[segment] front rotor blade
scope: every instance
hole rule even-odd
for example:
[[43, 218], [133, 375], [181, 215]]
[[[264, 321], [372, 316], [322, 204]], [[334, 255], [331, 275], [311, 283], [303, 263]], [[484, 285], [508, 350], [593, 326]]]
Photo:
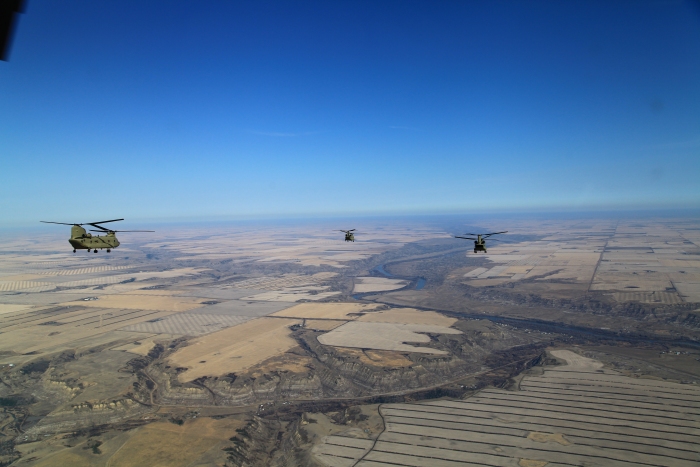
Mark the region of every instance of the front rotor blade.
[[109, 232], [110, 230], [99, 225], [93, 224], [87, 224], [96, 227], [98, 229], [99, 229], [104, 232]]
[[477, 239], [470, 237], [455, 236], [455, 238], [465, 239], [472, 240], [477, 240]]
[[81, 225], [83, 224], [69, 223], [54, 222], [50, 221], [39, 221], [42, 223], [50, 223], [54, 224], [69, 225], [73, 226], [74, 225]]

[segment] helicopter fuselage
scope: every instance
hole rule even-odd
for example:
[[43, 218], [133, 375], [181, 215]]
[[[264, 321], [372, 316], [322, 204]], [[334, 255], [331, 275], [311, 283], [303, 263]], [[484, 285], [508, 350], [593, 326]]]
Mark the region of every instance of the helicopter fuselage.
[[474, 241], [474, 253], [476, 253], [480, 251], [482, 251], [487, 254], [486, 244], [485, 240], [481, 235], [477, 235], [477, 240]]
[[89, 250], [94, 249], [110, 249], [119, 247], [120, 243], [113, 232], [110, 232], [103, 236], [90, 234], [86, 230], [79, 226], [73, 226], [71, 230], [71, 237], [68, 241], [75, 250], [80, 249], [85, 249]]
[[484, 241], [483, 240], [480, 244], [478, 241], [474, 241], [474, 253], [476, 253], [480, 251], [482, 251], [485, 253], [487, 253], [486, 245]]
[[354, 235], [351, 233], [346, 233], [345, 237], [345, 241], [347, 242], [351, 241], [354, 242]]

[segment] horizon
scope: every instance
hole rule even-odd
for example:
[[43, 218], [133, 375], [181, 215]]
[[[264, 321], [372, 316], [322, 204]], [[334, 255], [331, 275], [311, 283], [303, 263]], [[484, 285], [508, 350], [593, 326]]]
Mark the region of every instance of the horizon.
[[[556, 221], [573, 220], [605, 220], [616, 219], [622, 221], [640, 219], [664, 221], [672, 219], [687, 220], [700, 218], [700, 208], [642, 209], [578, 210], [528, 210], [510, 211], [502, 210], [437, 213], [395, 213], [326, 215], [306, 216], [301, 215], [244, 217], [222, 217], [137, 218], [125, 219], [119, 223], [124, 227], [135, 228], [159, 227], [178, 228], [220, 228], [240, 226], [263, 228], [298, 227], [313, 225], [328, 225], [340, 228], [355, 227], [363, 223], [375, 227], [383, 223], [389, 227], [398, 223], [444, 225], [464, 222], [464, 226], [492, 222], [496, 223], [511, 220], [523, 221], [546, 220]], [[46, 225], [33, 221], [0, 224], [0, 231], [10, 234], [47, 232], [50, 236], [51, 232], [46, 230]], [[63, 231], [59, 228], [59, 237]], [[84, 224], [88, 222], [78, 221]]]

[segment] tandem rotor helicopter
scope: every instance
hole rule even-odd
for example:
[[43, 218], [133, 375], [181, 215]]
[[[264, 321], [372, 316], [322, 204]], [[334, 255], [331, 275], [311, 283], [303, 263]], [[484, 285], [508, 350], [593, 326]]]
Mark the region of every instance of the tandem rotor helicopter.
[[478, 253], [480, 250], [487, 254], [486, 243], [486, 239], [491, 236], [494, 235], [507, 233], [508, 231], [499, 232], [484, 234], [477, 234], [467, 233], [463, 235], [477, 236], [476, 238], [472, 237], [460, 236], [455, 236], [455, 238], [465, 239], [470, 240], [474, 240], [474, 253]]
[[[115, 233], [120, 232], [155, 232], [147, 230], [132, 230], [126, 231], [113, 230], [102, 227], [101, 224], [119, 221], [123, 221], [125, 219], [116, 219], [89, 223], [66, 223], [46, 221], [39, 222], [66, 225], [71, 225], [71, 237], [68, 241], [73, 247], [74, 254], [77, 249], [87, 249], [88, 253], [93, 249], [95, 254], [100, 249], [106, 249], [109, 254], [112, 248], [117, 248], [120, 244], [116, 237]], [[95, 227], [100, 230], [91, 230], [92, 232], [107, 233], [103, 236], [90, 234], [81, 226], [86, 225]]]
[[357, 229], [353, 229], [349, 230], [337, 230], [345, 233], [345, 241], [348, 242], [352, 241], [353, 243], [355, 240], [353, 232]]

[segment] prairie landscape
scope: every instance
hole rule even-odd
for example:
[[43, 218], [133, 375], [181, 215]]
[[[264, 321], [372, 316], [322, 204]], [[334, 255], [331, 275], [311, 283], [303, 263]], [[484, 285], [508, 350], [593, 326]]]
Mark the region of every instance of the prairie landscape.
[[[324, 226], [235, 229], [187, 228], [135, 238], [109, 254], [73, 254], [61, 235], [15, 238], [0, 246], [0, 379], [2, 462], [20, 466], [75, 465], [131, 466], [146, 458], [153, 465], [394, 465], [457, 464], [466, 460], [483, 465], [633, 464], [690, 465], [698, 461], [693, 402], [700, 379], [700, 299], [693, 291], [700, 282], [698, 222], [674, 219], [651, 222], [594, 219], [534, 221], [489, 219], [490, 225], [508, 225], [511, 232], [485, 254], [473, 254], [469, 245], [450, 237], [474, 226], [414, 222], [389, 229], [366, 225], [355, 243], [345, 244]], [[148, 452], [148, 445], [171, 446]]]
[[3, 0], [0, 20], [0, 467], [443, 467], [700, 466], [700, 34], [698, 1], [389, 1], [141, 2], [67, 2]]
[[384, 431], [375, 439], [359, 439], [351, 434], [327, 436], [313, 448], [313, 456], [326, 466], [423, 465], [518, 465], [523, 467], [555, 465], [637, 465], [684, 466], [696, 465], [699, 459], [700, 388], [652, 379], [632, 378], [604, 368], [602, 363], [567, 350], [553, 350], [549, 353], [563, 364], [526, 373], [518, 382], [518, 390], [485, 389], [466, 399], [402, 404], [382, 404], [377, 408], [384, 421]]

